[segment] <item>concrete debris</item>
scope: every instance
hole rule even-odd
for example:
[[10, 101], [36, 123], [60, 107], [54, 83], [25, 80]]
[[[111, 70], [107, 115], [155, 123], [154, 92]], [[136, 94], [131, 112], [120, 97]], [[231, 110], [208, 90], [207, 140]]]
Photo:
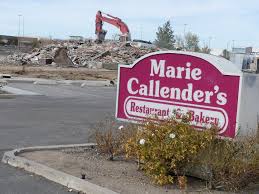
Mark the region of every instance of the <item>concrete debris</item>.
[[54, 58], [54, 62], [50, 63], [53, 65], [59, 64], [65, 66], [65, 65], [69, 66], [73, 66], [74, 65], [73, 60], [70, 60], [72, 59], [68, 56], [67, 51], [68, 51], [67, 48], [55, 48], [54, 51], [55, 49], [54, 53], [55, 52]]
[[136, 43], [130, 42], [124, 43], [112, 41], [109, 41], [102, 44], [97, 44], [91, 41], [88, 41], [82, 44], [78, 42], [64, 42], [48, 45], [41, 48], [36, 48], [29, 53], [16, 53], [12, 55], [8, 55], [5, 60], [5, 63], [12, 64], [24, 64], [41, 66], [44, 65], [50, 66], [69, 67], [80, 67], [93, 68], [97, 69], [101, 68], [116, 69], [117, 64], [130, 64], [137, 59], [144, 55], [148, 53], [153, 52], [159, 50], [153, 45], [149, 45], [141, 43]]

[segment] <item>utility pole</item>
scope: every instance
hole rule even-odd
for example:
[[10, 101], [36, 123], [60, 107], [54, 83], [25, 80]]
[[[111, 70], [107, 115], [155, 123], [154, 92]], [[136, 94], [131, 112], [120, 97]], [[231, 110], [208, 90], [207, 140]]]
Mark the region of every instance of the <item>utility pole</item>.
[[20, 51], [20, 42], [21, 28], [21, 16], [23, 15], [19, 14], [18, 17], [19, 17], [19, 21], [18, 32], [18, 38], [17, 36], [18, 42], [17, 41], [18, 46], [18, 50]]
[[141, 24], [140, 26], [140, 37], [141, 41], [143, 37], [143, 28]]
[[183, 38], [183, 46], [184, 48], [182, 49], [187, 50], [185, 49], [186, 47], [186, 43], [185, 39], [186, 33], [186, 28], [187, 24], [184, 24]]
[[20, 36], [20, 32], [21, 28], [20, 30], [21, 20], [21, 16], [23, 15], [19, 14], [18, 17], [19, 17], [18, 30], [18, 37]]
[[227, 43], [227, 50], [229, 51], [231, 48], [231, 41], [230, 39]]
[[206, 43], [204, 39], [202, 40], [203, 44], [204, 49], [206, 47]]
[[208, 48], [211, 49], [211, 41], [213, 37], [209, 36], [211, 37], [209, 37]]
[[24, 15], [23, 17], [23, 38], [24, 36]]
[[184, 24], [184, 28], [183, 35], [185, 37], [186, 30], [186, 26], [189, 24]]
[[232, 51], [235, 45], [235, 40], [232, 40]]

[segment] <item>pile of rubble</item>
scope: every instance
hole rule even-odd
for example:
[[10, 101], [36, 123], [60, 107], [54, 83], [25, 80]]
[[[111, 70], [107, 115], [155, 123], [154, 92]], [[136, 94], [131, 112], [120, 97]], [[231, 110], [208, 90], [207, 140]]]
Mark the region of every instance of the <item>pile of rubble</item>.
[[[91, 41], [87, 41], [83, 43], [77, 42], [66, 42], [48, 45], [41, 48], [36, 48], [30, 53], [16, 53], [12, 55], [7, 56], [7, 62], [13, 64], [19, 64], [42, 65], [71, 67], [103, 68], [105, 65], [114, 64], [130, 64], [138, 58], [148, 53], [153, 52], [159, 50], [153, 45], [149, 45], [133, 42], [129, 42], [125, 43], [110, 41], [101, 44], [97, 44]], [[60, 58], [67, 58], [69, 59], [64, 62], [56, 59]], [[62, 57], [60, 54], [61, 48], [63, 52]]]
[[49, 45], [41, 48], [37, 48], [33, 49], [30, 53], [16, 52], [14, 54], [6, 56], [6, 62], [12, 64], [19, 64], [17, 65], [23, 64], [27, 64], [38, 65], [43, 63], [43, 60], [50, 59], [51, 59], [51, 63], [49, 64], [52, 64], [55, 54], [55, 52], [63, 45], [59, 44], [58, 45], [52, 44], [54, 45]]

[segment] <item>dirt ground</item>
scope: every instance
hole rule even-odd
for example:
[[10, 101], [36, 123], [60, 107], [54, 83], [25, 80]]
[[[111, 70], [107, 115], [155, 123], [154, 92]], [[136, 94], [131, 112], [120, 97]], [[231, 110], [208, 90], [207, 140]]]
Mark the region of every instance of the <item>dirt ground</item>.
[[26, 66], [24, 70], [22, 66], [12, 65], [0, 65], [0, 73], [4, 73], [9, 74], [16, 77], [29, 77], [36, 78], [55, 79], [76, 80], [113, 80], [117, 78], [117, 71], [112, 70], [98, 69], [76, 68], [70, 68], [48, 67], [44, 67]]
[[217, 194], [222, 193], [226, 193], [228, 192], [213, 191], [209, 191], [206, 187], [206, 183], [201, 181], [201, 180], [189, 177], [188, 182], [188, 187], [186, 191], [182, 191], [178, 189], [176, 185], [172, 185], [165, 187], [161, 187], [151, 184], [151, 180], [141, 172], [137, 170], [137, 163], [130, 161], [125, 161], [121, 159], [118, 159], [114, 161], [108, 161], [105, 156], [102, 156], [97, 153], [95, 149], [81, 149], [68, 149], [60, 151], [40, 151], [25, 153], [21, 154], [21, 156], [41, 163], [50, 167], [81, 178], [81, 174], [85, 174], [88, 181], [93, 183], [110, 189], [119, 193], [126, 194], [165, 194], [188, 193], [212, 193]]

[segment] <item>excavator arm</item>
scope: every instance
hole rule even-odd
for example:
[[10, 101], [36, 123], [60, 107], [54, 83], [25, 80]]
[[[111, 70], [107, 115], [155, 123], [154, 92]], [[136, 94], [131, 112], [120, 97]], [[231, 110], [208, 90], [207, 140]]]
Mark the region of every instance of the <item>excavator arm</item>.
[[102, 16], [101, 20], [102, 18], [102, 22], [103, 21], [117, 27], [121, 32], [123, 34], [129, 33], [129, 30], [127, 25], [122, 21], [118, 18], [117, 19], [113, 19], [106, 17]]
[[[106, 31], [102, 29], [103, 23], [104, 22], [108, 23], [118, 28], [122, 34], [121, 33], [120, 37], [121, 35], [120, 40], [125, 41], [131, 40], [130, 39], [130, 34], [128, 26], [119, 18], [112, 16], [108, 14], [102, 13], [99, 10], [96, 15], [96, 28], [97, 40], [98, 42], [102, 42], [104, 39], [107, 32], [108, 31]], [[105, 15], [107, 16], [104, 16]]]

